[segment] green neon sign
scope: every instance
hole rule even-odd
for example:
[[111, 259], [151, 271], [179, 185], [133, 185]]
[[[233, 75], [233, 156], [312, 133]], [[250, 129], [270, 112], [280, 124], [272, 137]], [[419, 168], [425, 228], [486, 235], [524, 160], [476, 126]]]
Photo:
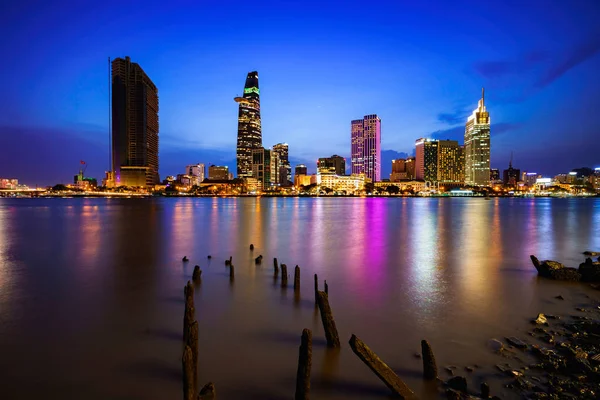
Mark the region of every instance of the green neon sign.
[[260, 90], [256, 87], [252, 87], [250, 88], [245, 88], [244, 91], [245, 94], [253, 93], [260, 94], [259, 91]]

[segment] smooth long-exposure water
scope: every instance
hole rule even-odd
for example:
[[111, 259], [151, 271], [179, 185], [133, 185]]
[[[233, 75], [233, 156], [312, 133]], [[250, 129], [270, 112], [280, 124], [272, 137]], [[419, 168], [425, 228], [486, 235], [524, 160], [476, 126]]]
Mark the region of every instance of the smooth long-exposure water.
[[[0, 199], [0, 397], [7, 399], [59, 398], [64, 399], [181, 399], [183, 288], [197, 263], [203, 269], [202, 283], [196, 292], [196, 316], [199, 322], [199, 384], [214, 381], [220, 399], [292, 399], [302, 328], [313, 329], [312, 399], [388, 399], [389, 391], [353, 353], [346, 342], [354, 332], [391, 366], [421, 398], [436, 398], [437, 392], [421, 381], [421, 361], [413, 355], [420, 350], [420, 339], [428, 339], [436, 354], [442, 377], [447, 377], [442, 367], [452, 364], [476, 386], [482, 379], [491, 382], [493, 393], [509, 398], [492, 365], [507, 361], [493, 354], [487, 344], [489, 339], [526, 334], [530, 319], [540, 312], [569, 312], [570, 304], [553, 298], [559, 294], [576, 302], [583, 292], [593, 295], [584, 285], [539, 280], [529, 259], [530, 253], [578, 267], [584, 250], [600, 250], [600, 199], [496, 199], [489, 201], [473, 198], [193, 198], [151, 199]], [[314, 305], [313, 274], [327, 280], [331, 305], [342, 342], [341, 352], [327, 351], [320, 317]], [[291, 277], [286, 290], [273, 277], [273, 256], [287, 264]], [[301, 266], [301, 295], [296, 299], [292, 287], [294, 265]], [[232, 256], [237, 278], [232, 285], [224, 260]], [[462, 370], [466, 365], [482, 365], [471, 374]], [[254, 256], [264, 255], [263, 265], [255, 265]], [[187, 254], [190, 263], [180, 261]]]

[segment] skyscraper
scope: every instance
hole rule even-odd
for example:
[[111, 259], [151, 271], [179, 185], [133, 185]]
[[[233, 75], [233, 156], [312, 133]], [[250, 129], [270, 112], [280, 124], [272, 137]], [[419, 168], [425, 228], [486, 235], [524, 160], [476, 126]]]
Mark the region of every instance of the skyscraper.
[[237, 149], [237, 178], [252, 177], [252, 150], [262, 148], [262, 139], [260, 109], [260, 95], [258, 80], [258, 73], [254, 71], [248, 73], [245, 83], [243, 97], [236, 97], [235, 100], [239, 103], [238, 126]]
[[112, 163], [111, 168], [114, 173], [115, 185], [134, 186], [152, 186], [159, 183], [159, 146], [158, 91], [155, 85], [137, 63], [132, 63], [130, 57], [117, 58], [112, 61]]
[[464, 151], [457, 141], [449, 140], [440, 140], [438, 143], [437, 180], [438, 182], [446, 184], [460, 184], [464, 183], [464, 173], [465, 169], [464, 162]]
[[287, 143], [279, 143], [273, 146], [273, 152], [278, 153], [278, 167], [277, 165], [278, 184], [284, 186], [291, 184], [291, 166], [289, 162], [289, 148]]
[[346, 167], [345, 166], [345, 159], [338, 155], [332, 155], [331, 157], [319, 158], [317, 164], [317, 171], [320, 173], [331, 173], [342, 176], [346, 174], [345, 171]]
[[205, 177], [205, 164], [199, 163], [198, 164], [190, 165], [186, 166], [185, 174], [191, 177], [192, 179], [192, 185], [198, 185], [204, 181]]
[[416, 179], [432, 182], [437, 180], [437, 173], [438, 141], [433, 139], [421, 138], [415, 142], [415, 164], [416, 162], [415, 171]]
[[272, 175], [271, 168], [273, 167], [272, 162], [272, 150], [266, 149], [261, 147], [261, 148], [252, 150], [252, 177], [257, 179], [260, 183], [262, 189], [267, 190], [271, 188], [272, 179]]
[[302, 164], [298, 164], [295, 168], [295, 175], [307, 175], [307, 169], [306, 165]]
[[381, 119], [375, 114], [371, 115], [367, 115], [361, 120], [355, 120], [351, 121], [351, 174], [363, 174], [374, 182], [381, 181], [381, 150], [380, 146], [381, 140]]
[[465, 184], [475, 186], [490, 186], [490, 116], [486, 109], [484, 101], [484, 90], [482, 87], [482, 96], [478, 103], [478, 106], [469, 117], [466, 124], [464, 141], [465, 145]]

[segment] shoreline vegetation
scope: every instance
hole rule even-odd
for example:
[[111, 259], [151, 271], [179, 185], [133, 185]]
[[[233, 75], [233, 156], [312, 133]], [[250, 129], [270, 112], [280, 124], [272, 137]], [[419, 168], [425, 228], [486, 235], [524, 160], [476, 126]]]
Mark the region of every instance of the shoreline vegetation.
[[[413, 355], [422, 362], [422, 378], [438, 394], [437, 398], [458, 399], [502, 399], [492, 393], [488, 381], [476, 378], [476, 369], [492, 368], [507, 381], [502, 387], [507, 390], [506, 396], [535, 400], [548, 399], [599, 399], [600, 392], [600, 302], [585, 293], [587, 300], [584, 305], [572, 299], [567, 300], [561, 295], [554, 296], [554, 301], [565, 302], [571, 301], [572, 312], [564, 315], [538, 313], [537, 317], [531, 319], [531, 328], [527, 330], [528, 337], [508, 336], [500, 339], [490, 338], [487, 346], [491, 353], [504, 357], [507, 362], [494, 365], [466, 365], [462, 371], [455, 366], [438, 367], [432, 346], [425, 338], [421, 342], [421, 350]], [[401, 377], [364, 342], [352, 333], [349, 339], [339, 337], [332, 308], [329, 303], [328, 286], [325, 280], [323, 292], [319, 288], [319, 277], [314, 273], [314, 306], [321, 316], [328, 351], [352, 351], [365, 365], [364, 374], [374, 373], [397, 399], [417, 399], [418, 395], [403, 381]], [[195, 318], [194, 293], [202, 290], [202, 273], [200, 266], [196, 265], [191, 279], [184, 288], [183, 344], [184, 348], [182, 358], [183, 400], [206, 400], [215, 398], [217, 384], [209, 382], [200, 389], [198, 371], [198, 322]], [[600, 282], [600, 252], [586, 251], [582, 254], [587, 258], [577, 271], [552, 260], [540, 261], [532, 255], [531, 260], [542, 279], [588, 282]], [[305, 327], [299, 337], [298, 361], [294, 400], [306, 400], [310, 399], [313, 332]], [[281, 289], [292, 289], [288, 282], [288, 267], [273, 258], [273, 282], [280, 281]], [[301, 268], [295, 265], [293, 286], [295, 301], [299, 301], [300, 276]], [[235, 279], [235, 270], [232, 256], [224, 261], [232, 286]], [[257, 265], [262, 263], [263, 254], [254, 259]], [[181, 263], [188, 263], [189, 259], [184, 255]], [[249, 252], [254, 253], [254, 245], [250, 243]], [[294, 389], [290, 384], [290, 396]], [[448, 377], [442, 378], [443, 370]], [[594, 262], [590, 257], [599, 257]], [[600, 290], [592, 283], [592, 288]]]

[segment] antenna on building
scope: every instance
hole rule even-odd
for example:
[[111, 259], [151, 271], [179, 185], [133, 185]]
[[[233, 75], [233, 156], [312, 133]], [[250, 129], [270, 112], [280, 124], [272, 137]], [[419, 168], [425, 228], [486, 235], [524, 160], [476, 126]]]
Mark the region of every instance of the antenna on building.
[[482, 106], [484, 106], [484, 87], [482, 87]]
[[511, 151], [511, 154], [509, 164], [509, 168], [512, 168], [513, 155], [513, 151]]

